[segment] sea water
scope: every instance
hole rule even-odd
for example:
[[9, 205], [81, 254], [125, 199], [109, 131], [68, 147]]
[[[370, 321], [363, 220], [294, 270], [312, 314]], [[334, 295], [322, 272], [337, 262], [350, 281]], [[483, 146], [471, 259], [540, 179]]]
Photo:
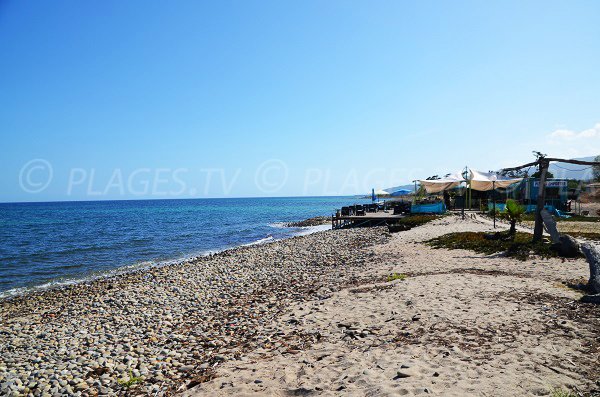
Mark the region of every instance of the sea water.
[[329, 215], [342, 206], [366, 201], [351, 197], [297, 197], [293, 198], [254, 198], [105, 201], [35, 203], [0, 203], [0, 297], [10, 296], [30, 290], [77, 282], [149, 266], [163, 265], [237, 246], [259, 244], [329, 227], [301, 228], [285, 227], [285, 223], [322, 215]]

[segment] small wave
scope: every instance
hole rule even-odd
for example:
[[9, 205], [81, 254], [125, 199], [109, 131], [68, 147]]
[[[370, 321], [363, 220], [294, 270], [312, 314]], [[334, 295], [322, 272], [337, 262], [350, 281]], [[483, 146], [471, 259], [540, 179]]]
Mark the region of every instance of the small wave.
[[274, 241], [276, 239], [272, 236], [267, 236], [267, 237], [245, 244], [241, 244], [241, 246], [248, 246], [259, 245]]
[[322, 231], [331, 230], [331, 225], [318, 225], [316, 226], [300, 227], [296, 229], [300, 229], [296, 235], [306, 235]]
[[221, 252], [217, 250], [202, 251], [195, 255], [189, 255], [173, 259], [152, 261], [143, 261], [108, 270], [99, 270], [85, 275], [68, 278], [58, 278], [54, 280], [37, 285], [12, 288], [4, 291], [0, 291], [0, 299], [13, 297], [33, 292], [38, 292], [50, 289], [65, 287], [71, 285], [82, 284], [91, 282], [102, 279], [106, 279], [139, 271], [184, 263], [199, 257]]
[[85, 282], [85, 280], [54, 280], [46, 283], [34, 286], [19, 287], [0, 292], [0, 299], [4, 299], [21, 295], [36, 291], [41, 291], [49, 289], [67, 286]]
[[274, 223], [269, 223], [268, 226], [274, 228], [289, 228], [288, 223], [286, 222], [272, 222]]
[[[82, 276], [70, 278], [62, 278], [54, 280], [41, 284], [30, 286], [18, 287], [3, 291], [0, 291], [0, 299], [8, 298], [26, 294], [31, 292], [35, 292], [64, 287], [71, 285], [86, 283], [144, 270], [160, 267], [175, 265], [187, 262], [199, 257], [207, 256], [240, 246], [253, 246], [265, 244], [290, 237], [297, 236], [302, 236], [331, 229], [331, 225], [320, 225], [316, 226], [300, 227], [289, 228], [295, 230], [294, 234], [284, 237], [276, 238], [271, 235], [252, 242], [219, 249], [204, 250], [197, 253], [171, 259], [151, 261], [144, 261], [108, 270], [101, 270]], [[284, 224], [282, 221], [276, 224]]]

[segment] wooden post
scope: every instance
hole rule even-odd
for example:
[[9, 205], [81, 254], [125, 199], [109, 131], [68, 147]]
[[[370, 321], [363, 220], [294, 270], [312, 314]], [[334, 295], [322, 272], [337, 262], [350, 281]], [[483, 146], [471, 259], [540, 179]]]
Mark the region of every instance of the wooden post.
[[494, 230], [496, 227], [496, 208], [495, 189], [495, 181], [493, 181], [492, 200], [493, 198], [493, 224]]
[[536, 211], [535, 219], [534, 234], [533, 241], [536, 242], [541, 241], [543, 233], [543, 222], [541, 212], [544, 208], [545, 202], [545, 197], [546, 177], [549, 165], [549, 163], [546, 159], [542, 158], [539, 161], [540, 179], [538, 189]]
[[413, 204], [416, 204], [417, 190], [417, 180], [413, 180], [414, 184]]
[[466, 196], [466, 189], [464, 189], [463, 191], [462, 198], [463, 196], [462, 216], [463, 221], [465, 218], [465, 214]]

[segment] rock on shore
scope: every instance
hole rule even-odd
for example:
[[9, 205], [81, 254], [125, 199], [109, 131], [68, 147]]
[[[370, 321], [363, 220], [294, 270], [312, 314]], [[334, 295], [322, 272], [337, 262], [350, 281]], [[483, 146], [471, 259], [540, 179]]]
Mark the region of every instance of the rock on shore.
[[289, 349], [289, 337], [305, 345], [318, 335], [286, 335], [272, 325], [289, 303], [327, 297], [335, 290], [362, 282], [362, 272], [371, 257], [369, 246], [387, 241], [389, 234], [381, 228], [321, 232], [253, 247], [242, 247], [172, 266], [150, 269], [113, 278], [46, 291], [0, 301], [0, 395], [56, 396], [61, 395], [162, 395], [186, 388], [210, 378], [215, 367], [228, 360], [244, 360], [244, 353], [257, 348]]
[[306, 227], [315, 226], [326, 225], [331, 223], [331, 218], [326, 216], [319, 216], [317, 217], [309, 218], [305, 220], [296, 222], [289, 222], [285, 224], [288, 227]]

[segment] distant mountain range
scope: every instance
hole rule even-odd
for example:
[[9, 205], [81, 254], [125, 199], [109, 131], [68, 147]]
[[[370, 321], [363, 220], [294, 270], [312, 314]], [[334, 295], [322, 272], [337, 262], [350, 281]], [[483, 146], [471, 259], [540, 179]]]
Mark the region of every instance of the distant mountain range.
[[[594, 175], [590, 166], [585, 166], [566, 163], [559, 162], [550, 164], [549, 171], [553, 174], [554, 178], [563, 179], [591, 180]], [[384, 189], [385, 191], [392, 192], [404, 189], [414, 191], [414, 184], [407, 184], [405, 185], [397, 186]], [[594, 161], [595, 156], [591, 156], [587, 157], [577, 158], [574, 160], [589, 161]], [[535, 171], [532, 167], [530, 174], [534, 173]]]
[[[549, 171], [554, 175], [554, 178], [567, 179], [588, 180], [592, 179], [593, 175], [592, 170], [590, 166], [585, 166], [566, 163], [550, 163]], [[576, 158], [576, 160], [587, 161], [594, 161], [595, 156], [589, 156], [591, 157]]]

